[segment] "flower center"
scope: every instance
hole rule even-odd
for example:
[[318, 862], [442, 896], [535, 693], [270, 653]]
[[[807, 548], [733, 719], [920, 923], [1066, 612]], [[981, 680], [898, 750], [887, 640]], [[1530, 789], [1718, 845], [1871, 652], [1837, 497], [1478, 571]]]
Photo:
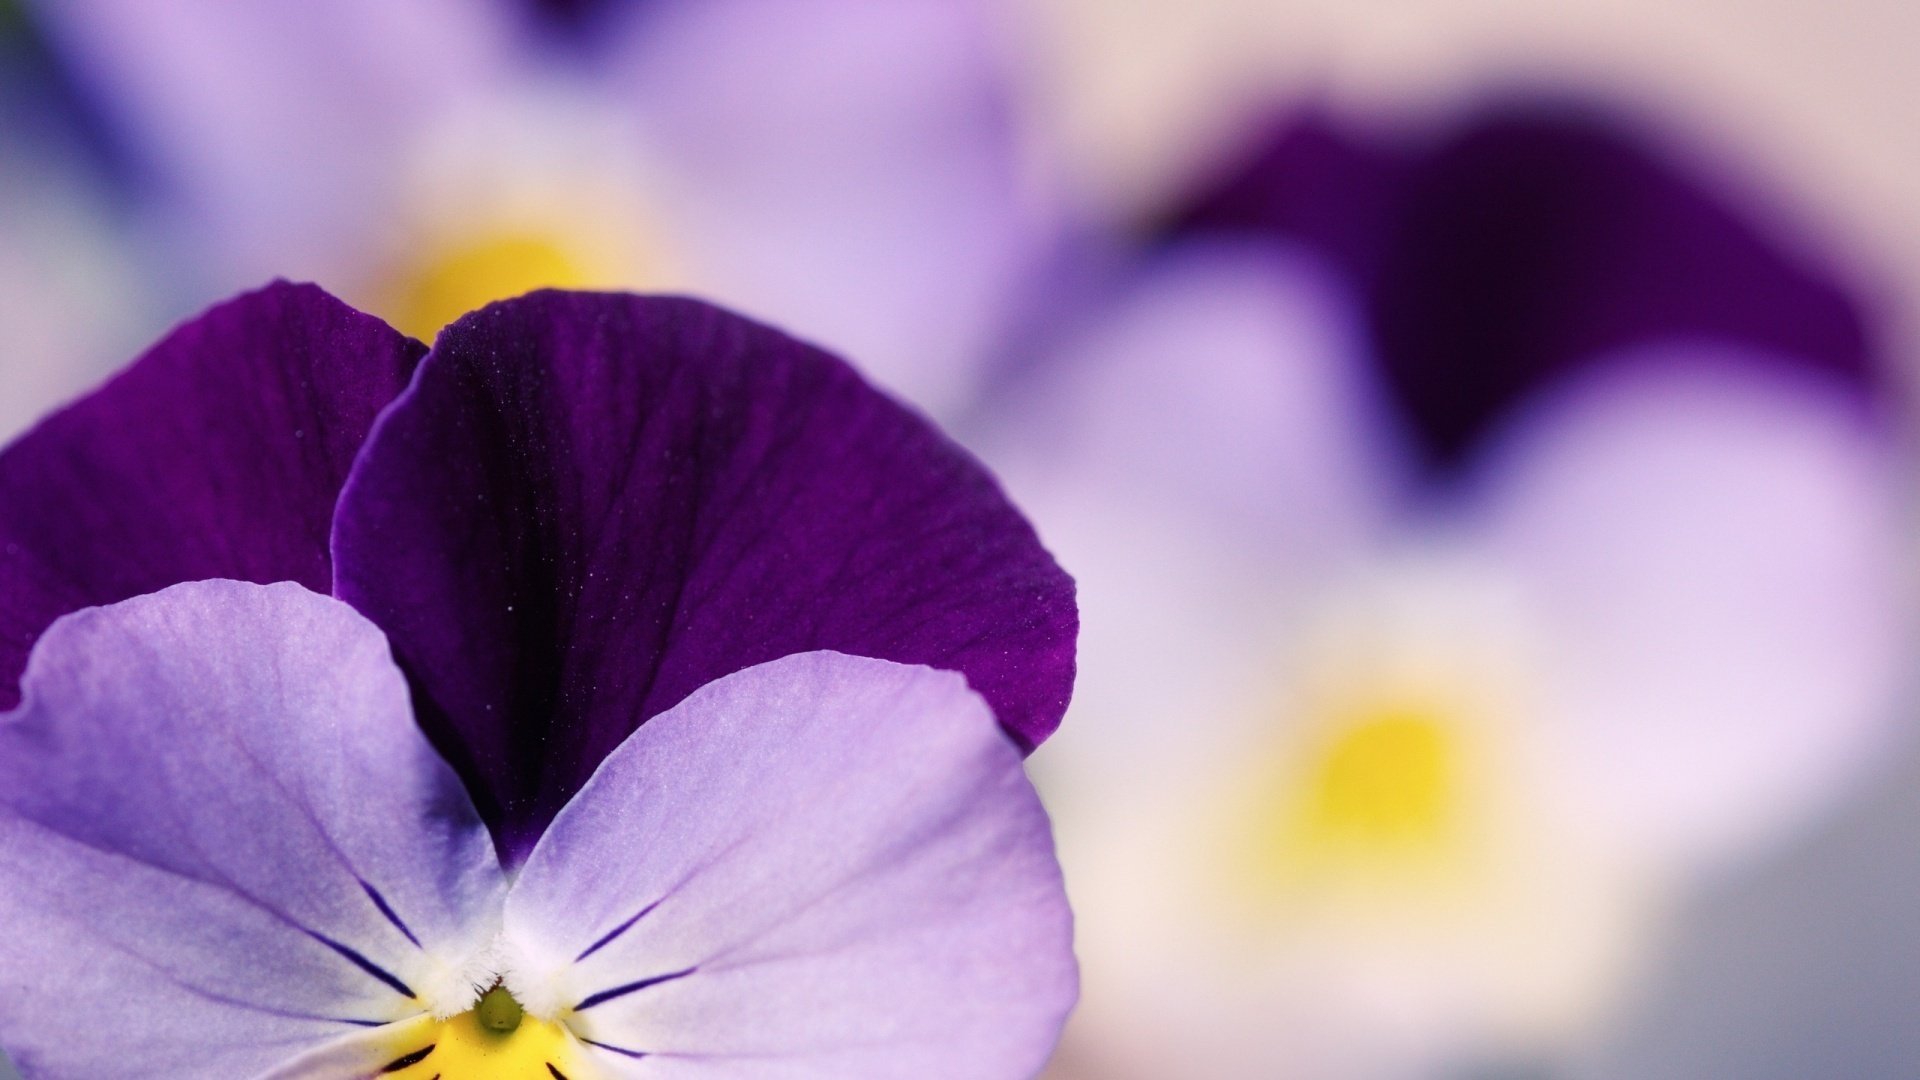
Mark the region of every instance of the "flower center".
[[1473, 740], [1471, 720], [1444, 699], [1386, 697], [1362, 701], [1322, 720], [1318, 734], [1304, 738], [1296, 734], [1250, 773], [1237, 814], [1240, 841], [1230, 858], [1239, 865], [1245, 893], [1263, 904], [1333, 888], [1385, 886], [1395, 893], [1407, 884], [1458, 869], [1468, 831], [1474, 780], [1467, 775]]
[[618, 273], [606, 260], [577, 241], [550, 230], [509, 228], [430, 244], [393, 275], [380, 308], [399, 330], [427, 342], [447, 323], [485, 304], [541, 288], [579, 288], [620, 284]]
[[504, 986], [494, 986], [467, 1012], [415, 1029], [421, 1033], [409, 1040], [413, 1044], [386, 1066], [379, 1075], [397, 1080], [486, 1080], [588, 1080], [592, 1076], [579, 1054], [577, 1041], [561, 1025], [530, 1018]]
[[1283, 665], [1286, 693], [1271, 714], [1272, 741], [1253, 761], [1231, 807], [1230, 847], [1220, 853], [1236, 866], [1237, 894], [1263, 912], [1294, 902], [1348, 909], [1354, 901], [1423, 905], [1444, 895], [1464, 896], [1479, 886], [1489, 854], [1523, 801], [1530, 750], [1516, 718], [1527, 714], [1531, 664], [1528, 607], [1497, 572], [1437, 553], [1391, 561], [1330, 590]]
[[1381, 706], [1357, 716], [1325, 742], [1309, 769], [1305, 799], [1292, 830], [1314, 846], [1397, 850], [1430, 846], [1443, 841], [1454, 818], [1459, 796], [1458, 739], [1443, 710], [1425, 704], [1407, 703]]

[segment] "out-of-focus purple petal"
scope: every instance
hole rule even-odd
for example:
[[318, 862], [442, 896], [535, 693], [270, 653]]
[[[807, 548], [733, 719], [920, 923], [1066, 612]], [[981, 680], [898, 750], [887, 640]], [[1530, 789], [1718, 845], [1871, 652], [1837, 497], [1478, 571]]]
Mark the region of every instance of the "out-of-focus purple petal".
[[1372, 280], [1391, 232], [1393, 211], [1412, 171], [1399, 153], [1357, 137], [1319, 111], [1310, 110], [1276, 123], [1268, 137], [1203, 184], [1194, 204], [1179, 207], [1161, 228], [1175, 237], [1185, 233], [1270, 234], [1309, 245], [1358, 284]]
[[298, 1054], [425, 1011], [425, 998], [459, 980], [453, 968], [490, 942], [505, 885], [485, 830], [455, 776], [412, 724], [406, 686], [379, 631], [346, 606], [295, 586], [207, 580], [71, 615], [52, 626], [33, 652], [22, 707], [0, 718], [0, 963], [0, 1039], [28, 1076], [253, 1076]]
[[227, 271], [249, 281], [271, 273], [318, 273], [332, 268], [324, 253], [338, 252], [342, 237], [362, 235], [366, 214], [389, 192], [394, 157], [409, 136], [512, 70], [515, 25], [504, 5], [460, 0], [277, 2], [236, 6], [211, 0], [177, 0], [160, 6], [135, 0], [45, 0], [34, 5], [69, 63], [157, 180], [157, 192], [186, 214], [197, 245], [210, 245], [230, 258]]
[[1366, 295], [1379, 357], [1435, 462], [1454, 463], [1501, 413], [1528, 390], [1604, 353], [1668, 338], [1720, 340], [1778, 354], [1854, 379], [1875, 375], [1860, 308], [1825, 267], [1793, 246], [1798, 237], [1748, 211], [1730, 190], [1716, 190], [1625, 127], [1573, 110], [1520, 106], [1479, 114], [1431, 146], [1370, 145], [1314, 119], [1282, 130], [1270, 148], [1179, 216], [1177, 228], [1268, 231], [1323, 246], [1355, 275]]
[[542, 838], [508, 897], [504, 935], [518, 954], [510, 986], [531, 1008], [576, 1006], [567, 1022], [584, 1040], [651, 1055], [643, 1065], [608, 1052], [603, 1063], [618, 1076], [1002, 1078], [1033, 1075], [1043, 1062], [1077, 993], [1070, 920], [1045, 813], [1022, 770], [1018, 752], [957, 674], [815, 651], [725, 676], [647, 724], [615, 752]]
[[465, 316], [442, 335], [410, 390], [381, 421], [343, 494], [335, 528], [336, 592], [381, 624], [424, 694], [421, 719], [466, 778], [509, 861], [522, 855], [600, 761], [643, 721], [719, 676], [796, 651], [825, 648], [963, 671], [1022, 747], [1033, 747], [1056, 727], [1071, 689], [1076, 620], [1071, 584], [983, 469], [925, 422], [872, 389], [835, 357], [699, 301], [545, 291]]
[[1054, 355], [1012, 384], [997, 410], [1002, 420], [983, 442], [1016, 494], [1052, 508], [1092, 500], [1181, 521], [1316, 575], [1372, 537], [1401, 495], [1407, 462], [1384, 390], [1368, 367], [1361, 314], [1342, 281], [1307, 249], [1225, 238], [1190, 242], [1164, 252], [1054, 348]]
[[1563, 742], [1567, 790], [1638, 837], [1641, 850], [1694, 856], [1740, 850], [1831, 799], [1886, 743], [1904, 675], [1906, 549], [1896, 457], [1884, 432], [1837, 379], [1783, 362], [1722, 350], [1672, 348], [1615, 359], [1533, 406], [1496, 445], [1479, 480], [1483, 528], [1500, 564], [1530, 586], [1538, 604], [1541, 714], [1555, 719], [1549, 734]]
[[618, 18], [632, 18], [636, 11], [644, 11], [658, 5], [651, 0], [515, 0], [536, 22], [566, 38], [576, 39], [574, 43], [591, 47], [599, 44], [608, 34], [608, 22]]
[[19, 45], [0, 30], [0, 158], [5, 176], [0, 183], [0, 358], [4, 390], [0, 392], [0, 443], [10, 441], [51, 410], [102, 379], [152, 338], [151, 288], [146, 285], [137, 247], [127, 243], [127, 216], [87, 125], [59, 102], [58, 83], [32, 54], [20, 60]]
[[938, 417], [950, 416], [977, 388], [1002, 318], [1051, 238], [1053, 210], [1025, 156], [994, 4], [940, 0], [710, 0], [646, 7], [618, 57], [618, 93], [640, 113], [645, 144], [660, 149], [662, 204], [693, 290], [806, 332]]
[[1360, 315], [1335, 274], [1305, 249], [1229, 237], [1187, 242], [1162, 254], [1018, 380], [1012, 381], [978, 447], [1079, 582], [1083, 619], [1074, 709], [1100, 729], [1052, 767], [1109, 781], [1133, 767], [1158, 783], [1172, 762], [1219, 745], [1197, 733], [1234, 731], [1230, 718], [1244, 711], [1245, 673], [1273, 666], [1275, 613], [1293, 610], [1375, 545], [1394, 521], [1415, 470], [1366, 355]]
[[219, 577], [264, 582], [292, 580], [324, 593], [330, 586], [329, 532], [336, 496], [375, 416], [404, 386], [423, 347], [311, 286], [279, 283], [216, 307], [177, 329], [111, 383], [40, 425], [0, 455], [0, 707], [18, 701], [16, 681], [34, 639], [56, 617], [83, 607], [113, 602], [185, 581]]

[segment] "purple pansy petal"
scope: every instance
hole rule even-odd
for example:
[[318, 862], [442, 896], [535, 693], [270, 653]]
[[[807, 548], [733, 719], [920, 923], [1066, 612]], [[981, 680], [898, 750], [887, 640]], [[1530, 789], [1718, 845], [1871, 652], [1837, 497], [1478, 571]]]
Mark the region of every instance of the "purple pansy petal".
[[508, 985], [533, 1010], [574, 1008], [567, 1023], [585, 1040], [649, 1057], [602, 1053], [608, 1071], [635, 1076], [1000, 1078], [1032, 1075], [1041, 1066], [1077, 993], [1070, 920], [1044, 811], [1022, 770], [1018, 752], [957, 674], [826, 652], [786, 657], [721, 679], [650, 722], [613, 753], [538, 844], [508, 896], [504, 938], [519, 955]]
[[616, 93], [635, 104], [645, 144], [660, 150], [662, 199], [694, 292], [723, 297], [741, 310], [801, 329], [837, 352], [856, 358], [875, 380], [944, 418], [968, 403], [1001, 327], [997, 320], [1049, 239], [1051, 209], [1029, 164], [1007, 87], [1011, 81], [992, 4], [943, 0], [707, 0], [701, 3], [645, 7], [618, 59]]
[[1783, 363], [1721, 350], [1669, 350], [1617, 359], [1524, 412], [1484, 466], [1482, 520], [1497, 560], [1534, 588], [1541, 608], [1542, 714], [1555, 718], [1567, 761], [1580, 764], [1565, 780], [1587, 807], [1633, 829], [1647, 851], [1729, 851], [1803, 816], [1883, 747], [1902, 675], [1904, 547], [1898, 467], [1887, 438], [1837, 380]]
[[423, 347], [311, 286], [279, 283], [220, 305], [180, 327], [112, 382], [39, 426], [0, 454], [0, 708], [18, 702], [16, 681], [34, 639], [56, 617], [83, 607], [113, 602], [188, 580], [231, 578], [262, 582], [293, 580], [321, 592], [330, 588], [329, 529], [337, 494], [375, 416], [403, 387]]
[[424, 695], [422, 721], [466, 777], [508, 860], [523, 856], [553, 815], [633, 728], [718, 676], [795, 651], [826, 648], [963, 671], [1022, 746], [1032, 747], [1056, 727], [1071, 687], [1076, 619], [1070, 583], [982, 468], [917, 417], [871, 389], [840, 361], [771, 330], [697, 301], [549, 291], [491, 306], [450, 326], [368, 444], [343, 495], [336, 523], [337, 592], [384, 627]]
[[414, 1016], [460, 984], [460, 965], [491, 939], [505, 884], [485, 831], [456, 777], [411, 722], [407, 688], [378, 630], [340, 603], [293, 586], [206, 580], [67, 616], [50, 629], [33, 652], [21, 708], [0, 718], [0, 944], [0, 1041], [30, 1076], [248, 1076], [377, 1024]]
[[1180, 228], [1268, 231], [1324, 246], [1365, 292], [1381, 361], [1436, 462], [1453, 462], [1511, 404], [1540, 383], [1600, 354], [1665, 338], [1716, 339], [1777, 353], [1853, 378], [1870, 375], [1871, 358], [1860, 310], [1820, 265], [1744, 214], [1729, 191], [1711, 189], [1636, 133], [1586, 113], [1535, 106], [1495, 110], [1473, 119], [1430, 148], [1369, 147], [1314, 120], [1285, 131], [1241, 173], [1215, 188], [1180, 219]]
[[384, 1068], [431, 1041], [440, 1023], [430, 1014], [377, 1028], [364, 1029], [300, 1054], [257, 1076], [253, 1080], [378, 1080]]

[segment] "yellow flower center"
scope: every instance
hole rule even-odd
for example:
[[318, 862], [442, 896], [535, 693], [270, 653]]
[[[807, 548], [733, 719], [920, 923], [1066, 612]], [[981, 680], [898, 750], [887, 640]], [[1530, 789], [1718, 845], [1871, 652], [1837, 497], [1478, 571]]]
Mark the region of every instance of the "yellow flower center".
[[1441, 710], [1409, 704], [1390, 704], [1356, 718], [1319, 747], [1308, 772], [1305, 805], [1288, 813], [1299, 815], [1286, 829], [1315, 846], [1371, 849], [1379, 851], [1425, 847], [1444, 841], [1456, 815], [1460, 782], [1457, 737]]
[[1344, 904], [1364, 896], [1407, 899], [1464, 884], [1476, 864], [1488, 807], [1481, 728], [1469, 703], [1437, 693], [1426, 695], [1359, 696], [1311, 721], [1308, 732], [1294, 732], [1250, 770], [1229, 809], [1235, 840], [1224, 856], [1237, 885], [1232, 892], [1260, 912], [1300, 902]]
[[449, 322], [486, 304], [541, 288], [615, 287], [624, 283], [609, 260], [590, 251], [587, 246], [551, 231], [531, 229], [506, 229], [429, 245], [394, 275], [384, 290], [380, 310], [401, 331], [428, 342]]
[[382, 1071], [381, 1077], [399, 1080], [505, 1080], [590, 1080], [593, 1076], [583, 1058], [578, 1041], [561, 1025], [525, 1016], [518, 1002], [502, 987], [496, 986], [481, 998], [474, 1008], [451, 1018], [418, 1028], [412, 1043]]

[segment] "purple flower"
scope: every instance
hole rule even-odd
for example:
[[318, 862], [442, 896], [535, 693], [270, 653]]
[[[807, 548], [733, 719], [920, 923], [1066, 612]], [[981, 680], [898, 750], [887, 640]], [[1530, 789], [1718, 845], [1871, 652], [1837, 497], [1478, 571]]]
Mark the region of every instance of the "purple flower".
[[1064, 1043], [1062, 1076], [1416, 1077], [1545, 1058], [1592, 1032], [1634, 969], [1668, 904], [1702, 874], [1765, 850], [1836, 802], [1885, 752], [1898, 719], [1911, 620], [1897, 442], [1873, 389], [1860, 312], [1815, 265], [1638, 144], [1583, 124], [1503, 119], [1435, 135], [1434, 159], [1352, 175], [1309, 154], [1246, 182], [1239, 206], [1303, 198], [1313, 211], [1233, 225], [1218, 207], [1207, 228], [1167, 234], [1014, 395], [990, 456], [1078, 573], [1088, 625], [1073, 728], [1101, 738], [1053, 746], [1044, 777], [1068, 858], [1089, 992]]
[[311, 287], [277, 284], [185, 324], [119, 377], [0, 453], [0, 657], [12, 712], [0, 718], [1, 1042], [29, 1075], [462, 1075], [463, 1055], [511, 1049], [525, 1075], [1018, 1076], [1037, 1070], [1075, 993], [1069, 923], [1044, 815], [1022, 775], [1019, 756], [1056, 726], [1073, 678], [1073, 587], [977, 463], [827, 354], [697, 301], [541, 292], [463, 317], [429, 350]]
[[535, 287], [665, 289], [724, 297], [752, 314], [803, 326], [927, 408], [956, 408], [970, 399], [976, 362], [1049, 230], [1009, 97], [992, 5], [966, 0], [750, 0], [602, 5], [570, 36], [556, 35], [526, 0], [343, 0], [329, 4], [270, 3], [239, 13], [224, 3], [184, 0], [163, 11], [129, 0], [65, 0], [35, 5], [49, 37], [144, 177], [145, 239], [161, 246], [192, 306], [278, 273], [337, 283], [343, 296], [424, 340], [458, 314]]

